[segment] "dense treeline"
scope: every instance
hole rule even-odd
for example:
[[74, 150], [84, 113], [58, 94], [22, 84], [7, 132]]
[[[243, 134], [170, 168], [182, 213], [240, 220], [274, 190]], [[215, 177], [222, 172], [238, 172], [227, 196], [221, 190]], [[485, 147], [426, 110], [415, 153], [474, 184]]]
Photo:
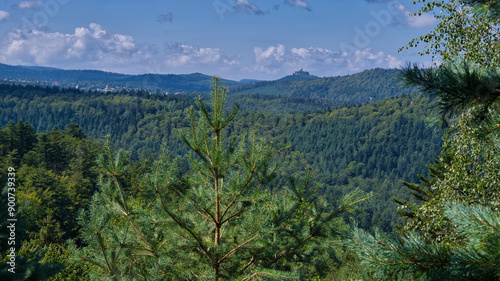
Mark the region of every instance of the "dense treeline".
[[51, 131], [37, 133], [31, 125], [26, 122], [19, 121], [18, 123], [10, 122], [6, 128], [0, 129], [0, 175], [3, 183], [7, 177], [8, 168], [12, 167], [16, 170], [17, 202], [18, 210], [22, 215], [23, 232], [19, 232], [19, 241], [40, 235], [40, 231], [48, 219], [51, 222], [55, 221], [58, 229], [55, 236], [47, 236], [43, 238], [52, 241], [77, 237], [78, 231], [76, 220], [76, 212], [88, 204], [90, 196], [95, 192], [98, 172], [94, 160], [101, 151], [101, 145], [97, 142], [86, 137], [77, 124], [69, 124], [64, 131], [55, 126]]
[[[400, 196], [407, 197], [407, 192], [400, 181], [416, 181], [419, 174], [427, 175], [426, 166], [440, 152], [442, 132], [438, 127], [429, 127], [423, 117], [433, 115], [432, 104], [423, 96], [388, 99], [363, 106], [348, 107], [307, 118], [303, 126], [295, 124], [289, 132], [289, 140], [295, 151], [300, 151], [315, 170], [319, 181], [326, 184], [325, 194], [329, 200], [333, 200], [349, 190], [359, 187], [366, 191], [374, 191], [377, 198], [370, 202], [369, 210], [359, 218], [362, 227], [367, 228], [376, 226], [390, 232], [397, 220], [390, 198]], [[294, 163], [290, 162], [291, 172], [295, 167]]]
[[[179, 165], [180, 173], [186, 173], [189, 168], [186, 146], [179, 139], [179, 131], [185, 131], [190, 125], [189, 108], [194, 106], [195, 96], [152, 95], [144, 91], [135, 92], [103, 93], [34, 86], [0, 85], [0, 120], [5, 128], [0, 131], [0, 150], [2, 154], [2, 174], [9, 166], [16, 167], [16, 175], [19, 179], [18, 187], [19, 213], [25, 223], [21, 226], [19, 239], [24, 240], [21, 255], [26, 259], [19, 262], [32, 271], [41, 257], [56, 264], [65, 264], [66, 269], [58, 273], [59, 278], [70, 278], [71, 272], [82, 272], [88, 269], [68, 260], [69, 251], [63, 241], [69, 238], [80, 244], [76, 212], [88, 204], [96, 189], [99, 170], [94, 161], [101, 148], [98, 142], [89, 139], [86, 135], [101, 141], [104, 135], [111, 134], [112, 146], [130, 151], [130, 159], [136, 163], [120, 178], [128, 194], [137, 193], [129, 185], [133, 177], [142, 172], [149, 172], [148, 161], [158, 155], [162, 143], [166, 143], [170, 153], [180, 156]], [[373, 193], [376, 197], [364, 203], [365, 213], [350, 214], [365, 229], [377, 227], [390, 231], [398, 221], [391, 197], [408, 198], [408, 191], [404, 190], [401, 180], [414, 181], [417, 173], [425, 173], [425, 165], [438, 154], [441, 143], [441, 131], [426, 125], [425, 116], [432, 116], [432, 103], [426, 97], [408, 95], [362, 105], [355, 105], [334, 109], [324, 108], [311, 112], [266, 113], [253, 109], [239, 113], [227, 128], [227, 135], [241, 135], [256, 130], [267, 140], [278, 146], [290, 144], [290, 148], [277, 155], [274, 161], [280, 163], [276, 179], [268, 184], [272, 189], [277, 190], [289, 185], [289, 176], [301, 177], [310, 165], [314, 180], [320, 184], [319, 194], [324, 195], [330, 207], [342, 205], [342, 196], [356, 189]], [[310, 99], [293, 98], [296, 105], [307, 104]], [[291, 98], [273, 97], [273, 101], [285, 103]], [[249, 100], [263, 96], [248, 96]], [[39, 269], [35, 272], [51, 272]]]
[[[107, 134], [113, 134], [117, 146], [132, 145], [129, 150], [138, 152], [136, 148], [152, 141], [147, 136], [154, 136], [157, 142], [162, 142], [163, 134], [168, 135], [172, 132], [168, 129], [173, 126], [183, 126], [176, 123], [183, 111], [192, 104], [192, 100], [166, 95], [150, 95], [144, 91], [107, 94], [98, 92], [85, 92], [72, 89], [44, 88], [33, 86], [2, 85], [0, 89], [2, 102], [0, 116], [1, 123], [5, 125], [12, 120], [16, 121], [23, 120], [32, 124], [38, 132], [50, 130], [55, 126], [63, 128], [73, 122], [79, 124], [87, 135], [100, 139]], [[150, 151], [157, 150], [159, 146], [147, 145], [143, 148]], [[165, 124], [150, 124], [155, 121], [150, 119], [162, 119]], [[154, 131], [147, 132], [149, 124], [157, 127]], [[159, 128], [164, 128], [158, 140]]]
[[409, 94], [415, 89], [412, 87], [402, 88], [397, 86], [400, 82], [398, 79], [400, 72], [394, 69], [373, 69], [364, 71], [360, 73], [344, 76], [319, 78], [311, 80], [283, 80], [257, 82], [252, 84], [234, 86], [230, 88], [231, 92], [242, 94], [278, 95], [285, 96], [306, 98], [322, 100], [328, 106], [339, 106], [361, 104], [392, 97], [399, 96], [403, 94]]
[[105, 154], [99, 156], [98, 163], [103, 170], [98, 190], [92, 198], [92, 202], [85, 212], [80, 213], [83, 238], [89, 244], [78, 249], [70, 242], [73, 258], [92, 265], [89, 275], [91, 279], [128, 280], [229, 280], [319, 278], [325, 277], [329, 271], [328, 262], [335, 263], [335, 250], [337, 242], [348, 227], [340, 216], [355, 213], [360, 202], [370, 199], [371, 195], [355, 190], [347, 193], [341, 203], [325, 208], [325, 199], [317, 194], [318, 188], [310, 179], [310, 174], [291, 180], [288, 185], [273, 189], [267, 186], [275, 179], [277, 165], [270, 161], [287, 146], [277, 145], [259, 137], [257, 132], [246, 133], [234, 130], [227, 132], [238, 111], [238, 107], [229, 112], [224, 112], [224, 101], [225, 89], [216, 84], [210, 103], [198, 100], [199, 111], [190, 110], [190, 128], [181, 132], [181, 138], [185, 146], [193, 152], [189, 159], [191, 169], [184, 180], [179, 177], [176, 161], [162, 156], [154, 161], [149, 172], [132, 181], [132, 186], [139, 190], [138, 194], [128, 195], [121, 176], [128, 168], [126, 164], [127, 155], [120, 150], [114, 151], [107, 142]]
[[[10, 121], [5, 128], [0, 128], [0, 181], [3, 186], [7, 186], [7, 179], [11, 183], [9, 193], [16, 198], [13, 212], [7, 213], [7, 188], [3, 189], [1, 201], [3, 207], [0, 214], [4, 218], [16, 218], [14, 243], [6, 244], [4, 238], [12, 236], [5, 221], [1, 223], [2, 229], [0, 233], [2, 240], [0, 247], [2, 254], [2, 270], [0, 276], [4, 280], [44, 280], [48, 277], [57, 273], [67, 264], [69, 275], [81, 276], [83, 267], [73, 268], [68, 263], [67, 256], [68, 252], [64, 242], [69, 238], [81, 244], [77, 214], [80, 209], [87, 206], [91, 197], [96, 190], [99, 171], [95, 162], [97, 155], [102, 152], [102, 144], [85, 136], [77, 124], [69, 124], [63, 131], [56, 126], [50, 131], [37, 133], [32, 125], [21, 121], [15, 123]], [[11, 247], [15, 247], [15, 275], [7, 271], [7, 263], [12, 259], [4, 255]]]
[[[76, 212], [86, 206], [96, 190], [99, 170], [94, 160], [101, 147], [98, 142], [90, 140], [85, 133], [100, 139], [106, 134], [113, 133], [114, 147], [126, 148], [139, 161], [120, 177], [124, 190], [136, 200], [146, 200], [148, 195], [135, 196], [138, 191], [130, 188], [130, 183], [137, 174], [150, 171], [146, 162], [157, 155], [163, 141], [174, 155], [185, 155], [187, 151], [181, 144], [178, 131], [185, 131], [190, 124], [189, 107], [193, 105], [192, 97], [179, 97], [150, 95], [144, 92], [131, 93], [127, 92], [108, 94], [27, 86], [23, 87], [5, 85], [2, 111], [37, 123], [46, 132], [38, 133], [27, 121], [10, 122], [0, 132], [3, 172], [13, 165], [19, 178], [18, 189], [19, 213], [24, 222], [19, 239], [24, 240], [21, 256], [26, 258], [25, 267], [40, 266], [37, 259], [42, 258], [66, 267], [58, 273], [59, 278], [69, 278], [72, 272], [82, 272], [88, 269], [68, 260], [69, 251], [63, 241], [69, 238], [80, 244]], [[389, 231], [397, 221], [395, 207], [389, 197], [409, 198], [398, 180], [415, 180], [415, 173], [423, 173], [425, 165], [439, 152], [440, 132], [426, 126], [423, 116], [432, 115], [430, 100], [422, 96], [404, 96], [363, 105], [309, 112], [276, 114], [250, 111], [245, 111], [235, 117], [227, 129], [227, 135], [242, 135], [255, 130], [276, 146], [291, 144], [290, 148], [277, 155], [274, 161], [280, 163], [276, 179], [268, 184], [274, 191], [290, 185], [288, 176], [302, 177], [308, 166], [312, 167], [313, 180], [320, 184], [319, 194], [323, 194], [330, 207], [342, 205], [340, 198], [356, 189], [374, 193], [375, 198], [364, 203], [365, 213], [350, 214], [365, 228], [379, 227]], [[315, 274], [325, 274], [329, 271], [319, 264], [308, 269]], [[181, 175], [188, 171], [187, 157], [182, 157], [179, 161]], [[53, 120], [52, 124], [44, 124], [36, 119]], [[111, 126], [117, 121], [120, 126]], [[46, 272], [37, 268], [36, 272]]]
[[[309, 164], [313, 167], [315, 180], [323, 184], [322, 192], [331, 200], [337, 200], [340, 194], [357, 187], [367, 191], [374, 191], [379, 198], [368, 207], [370, 215], [363, 218], [363, 227], [378, 226], [390, 231], [397, 220], [390, 196], [409, 197], [403, 191], [401, 181], [417, 181], [416, 174], [426, 174], [425, 165], [439, 153], [441, 142], [441, 131], [427, 127], [424, 117], [433, 115], [429, 99], [419, 96], [405, 96], [376, 102], [361, 106], [352, 106], [335, 109], [324, 108], [320, 111], [292, 113], [264, 113], [254, 107], [245, 111], [245, 101], [241, 106], [242, 110], [228, 129], [228, 133], [239, 134], [256, 130], [275, 144], [291, 144], [291, 148], [279, 156], [278, 161], [285, 163], [280, 169], [278, 179], [272, 184], [278, 186], [286, 184], [288, 175], [298, 175], [304, 172]], [[39, 132], [51, 130], [55, 125], [63, 129], [71, 123], [78, 123], [86, 135], [99, 139], [110, 133], [114, 147], [130, 150], [130, 158], [134, 161], [151, 158], [158, 154], [162, 143], [166, 143], [170, 152], [176, 155], [184, 155], [189, 151], [182, 145], [178, 132], [186, 128], [190, 122], [188, 108], [194, 104], [195, 96], [183, 95], [151, 95], [145, 92], [100, 93], [64, 89], [27, 86], [0, 85], [0, 122], [4, 125], [11, 121], [26, 120]], [[289, 98], [273, 99], [286, 109]], [[294, 104], [307, 104], [308, 99], [297, 99]], [[254, 100], [258, 105], [260, 100]]]
[[268, 95], [256, 93], [238, 93], [234, 94], [227, 95], [227, 100], [228, 108], [237, 104], [241, 105], [243, 111], [252, 111], [266, 113], [274, 113], [278, 114], [289, 113], [295, 113], [316, 111], [320, 111], [331, 108], [336, 108], [340, 107], [338, 103], [320, 98], [309, 98], [297, 96], [281, 95]]

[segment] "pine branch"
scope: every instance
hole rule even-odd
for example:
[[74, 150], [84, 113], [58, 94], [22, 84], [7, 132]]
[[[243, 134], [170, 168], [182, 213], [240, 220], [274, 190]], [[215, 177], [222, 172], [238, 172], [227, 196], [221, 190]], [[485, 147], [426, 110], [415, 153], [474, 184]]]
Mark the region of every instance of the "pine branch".
[[259, 237], [261, 236], [258, 234], [240, 244], [235, 248], [231, 250], [218, 261], [219, 264], [221, 264], [228, 258], [232, 255], [238, 250], [245, 245], [249, 243]]
[[477, 106], [478, 109], [475, 116], [479, 121], [490, 120], [489, 111], [492, 105], [497, 102], [500, 96], [500, 72], [494, 68], [480, 68], [472, 64], [464, 61], [455, 64], [449, 63], [443, 65], [435, 69], [422, 69], [415, 65], [408, 64], [403, 68], [402, 75], [403, 85], [416, 85], [420, 87], [423, 92], [431, 96], [440, 98], [439, 106], [441, 109], [442, 119], [464, 111], [465, 109]]

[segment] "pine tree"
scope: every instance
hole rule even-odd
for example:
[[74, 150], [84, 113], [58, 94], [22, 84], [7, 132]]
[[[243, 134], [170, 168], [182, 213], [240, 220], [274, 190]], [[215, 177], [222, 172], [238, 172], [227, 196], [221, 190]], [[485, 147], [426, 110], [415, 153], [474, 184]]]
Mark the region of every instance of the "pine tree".
[[374, 236], [358, 228], [352, 231], [353, 239], [349, 241], [348, 245], [361, 259], [360, 265], [377, 280], [498, 280], [500, 276], [500, 215], [489, 207], [481, 206], [469, 206], [455, 202], [451, 202], [446, 205], [445, 216], [457, 229], [464, 238], [464, 243], [459, 245], [451, 245], [443, 243], [425, 241], [414, 232], [405, 237], [384, 237], [380, 232], [376, 232]]
[[484, 124], [494, 125], [495, 127], [490, 126], [489, 131], [496, 129], [496, 125], [498, 121], [496, 114], [500, 95], [500, 69], [493, 67], [479, 66], [473, 62], [469, 62], [462, 60], [458, 62], [448, 62], [435, 69], [421, 69], [416, 65], [408, 65], [403, 69], [402, 76], [405, 85], [418, 85], [422, 92], [431, 96], [439, 99], [439, 107], [441, 111], [443, 120], [448, 117], [453, 117], [469, 109], [473, 109], [473, 119], [477, 122], [477, 126]]
[[[105, 172], [100, 181], [100, 191], [94, 196], [87, 212], [81, 212], [82, 235], [88, 246], [78, 249], [73, 245], [76, 258], [94, 264], [93, 277], [114, 280], [209, 280], [298, 279], [308, 265], [335, 253], [335, 241], [346, 228], [340, 216], [356, 211], [356, 204], [371, 197], [358, 191], [348, 194], [337, 208], [330, 207], [317, 194], [318, 186], [312, 183], [310, 170], [302, 180], [291, 179], [290, 186], [272, 190], [266, 187], [274, 179], [277, 164], [273, 163], [273, 156], [287, 147], [277, 147], [257, 137], [256, 132], [236, 136], [228, 134], [226, 128], [237, 113], [237, 105], [229, 114], [224, 109], [226, 90], [218, 85], [218, 78], [215, 78], [211, 107], [206, 105], [198, 98], [199, 116], [191, 108], [191, 131], [181, 134], [181, 138], [191, 151], [191, 172], [186, 181], [179, 177], [175, 163], [169, 161], [165, 154], [156, 161], [151, 173], [144, 175], [142, 181], [132, 184], [149, 196], [131, 196], [124, 185], [122, 175], [126, 168], [126, 155], [123, 151], [113, 152], [108, 140], [107, 155], [99, 157], [99, 163]], [[144, 200], [153, 197], [154, 201]]]

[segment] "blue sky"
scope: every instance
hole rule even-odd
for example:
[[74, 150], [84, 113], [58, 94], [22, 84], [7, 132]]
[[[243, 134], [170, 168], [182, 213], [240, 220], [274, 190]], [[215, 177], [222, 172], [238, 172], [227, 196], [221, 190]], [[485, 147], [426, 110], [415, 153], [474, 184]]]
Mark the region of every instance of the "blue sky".
[[398, 53], [398, 49], [414, 38], [427, 33], [437, 24], [432, 16], [409, 17], [409, 13], [417, 11], [417, 7], [405, 0], [166, 0], [0, 0], [0, 63], [16, 65], [36, 65], [72, 69], [96, 69], [129, 74], [152, 73], [171, 73], [175, 74], [199, 72], [236, 80], [247, 78], [269, 80], [288, 75], [301, 68], [317, 76], [333, 76], [354, 73], [375, 67], [394, 68], [408, 61], [430, 64], [430, 58], [417, 55], [418, 48]]

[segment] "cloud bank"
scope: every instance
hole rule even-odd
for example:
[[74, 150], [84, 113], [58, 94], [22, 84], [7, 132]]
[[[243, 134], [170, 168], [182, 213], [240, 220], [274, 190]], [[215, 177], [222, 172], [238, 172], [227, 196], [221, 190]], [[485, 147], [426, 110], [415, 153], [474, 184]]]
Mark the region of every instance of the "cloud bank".
[[416, 28], [431, 27], [435, 25], [437, 21], [437, 19], [433, 16], [429, 14], [424, 13], [419, 16], [414, 16], [410, 15], [413, 14], [406, 6], [400, 3], [394, 5], [394, 7], [404, 16], [406, 23], [409, 27]]
[[289, 74], [291, 70], [303, 68], [314, 73], [325, 73], [328, 75], [337, 75], [358, 72], [368, 68], [382, 67], [383, 68], [397, 68], [402, 65], [402, 61], [393, 56], [385, 54], [383, 51], [375, 52], [369, 48], [362, 50], [357, 50], [351, 54], [332, 51], [324, 48], [313, 47], [303, 48], [293, 48], [287, 49], [282, 43], [275, 46], [269, 46], [266, 48], [254, 47], [255, 63], [251, 71], [271, 74], [277, 74], [284, 75]]
[[225, 55], [219, 48], [204, 48], [179, 44], [166, 45], [161, 49], [145, 44], [138, 44], [131, 36], [111, 33], [98, 24], [92, 23], [87, 27], [79, 27], [71, 34], [34, 30], [28, 33], [17, 30], [10, 32], [8, 36], [0, 41], [0, 61], [7, 64], [38, 65], [68, 68], [89, 68], [129, 73], [159, 72], [173, 70], [172, 68], [180, 68], [188, 66], [202, 67], [206, 65], [234, 65], [238, 63]]
[[9, 12], [1, 10], [0, 11], [0, 22], [6, 21], [6, 20], [10, 19], [10, 15], [11, 16]]
[[259, 15], [263, 14], [263, 11], [257, 6], [251, 3], [247, 0], [236, 0], [235, 7], [236, 11], [240, 12], [244, 12], [246, 13], [251, 12], [257, 15]]
[[196, 66], [200, 64], [213, 64], [220, 63], [229, 65], [233, 65], [238, 64], [238, 62], [227, 57], [220, 49], [216, 48], [205, 48], [186, 45], [184, 44], [176, 43], [171, 45], [167, 44], [165, 45], [165, 49], [163, 53], [166, 57], [165, 61], [165, 65], [173, 67], [190, 66]]
[[403, 62], [395, 57], [369, 48], [356, 50], [350, 53], [333, 51], [325, 48], [313, 47], [286, 47], [282, 43], [265, 47], [254, 46], [253, 53], [243, 57], [230, 56], [220, 49], [189, 45], [184, 43], [168, 43], [161, 47], [138, 43], [129, 35], [110, 33], [99, 24], [93, 23], [86, 27], [77, 27], [72, 34], [34, 30], [28, 33], [17, 30], [10, 32], [7, 37], [0, 39], [0, 62], [15, 65], [36, 65], [75, 69], [95, 69], [132, 74], [149, 73], [187, 73], [198, 72], [221, 75], [232, 78], [253, 77], [261, 79], [273, 79], [287, 75], [301, 67], [308, 71], [326, 76], [340, 75], [358, 72], [368, 68], [380, 67], [385, 68], [398, 68]]
[[293, 7], [297, 7], [305, 9], [309, 11], [312, 11], [312, 9], [310, 5], [306, 1], [302, 0], [285, 0], [285, 2], [284, 3], [288, 5]]
[[44, 3], [40, 0], [35, 0], [37, 1], [22, 1], [19, 3], [15, 5], [13, 5], [13, 8], [18, 9], [24, 10], [29, 9], [33, 9], [35, 10], [40, 8], [43, 4]]

